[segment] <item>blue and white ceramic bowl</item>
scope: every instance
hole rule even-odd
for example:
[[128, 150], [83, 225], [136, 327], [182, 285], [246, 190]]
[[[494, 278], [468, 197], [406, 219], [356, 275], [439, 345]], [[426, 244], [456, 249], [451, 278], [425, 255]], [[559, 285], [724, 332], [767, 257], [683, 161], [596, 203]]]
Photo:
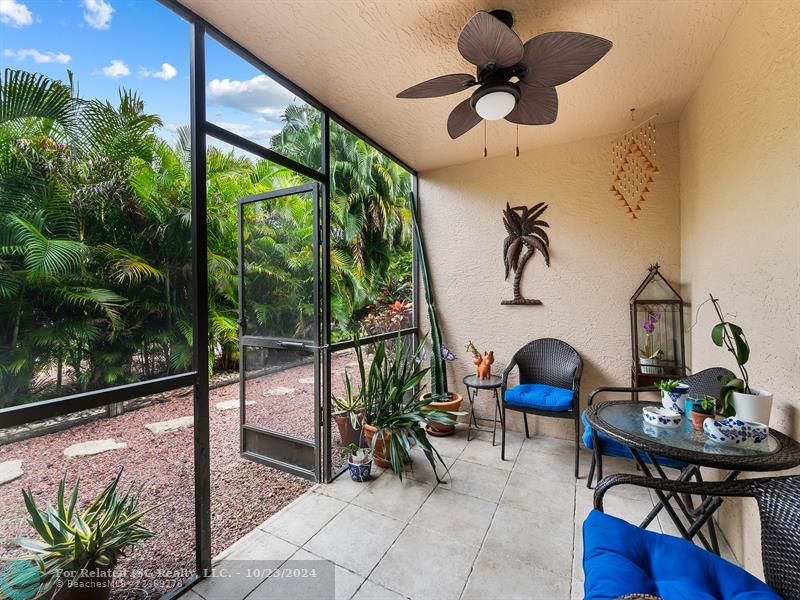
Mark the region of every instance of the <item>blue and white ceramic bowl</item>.
[[717, 420], [710, 418], [705, 419], [703, 426], [704, 433], [711, 441], [721, 445], [758, 447], [766, 443], [769, 433], [769, 428], [764, 424], [743, 421], [734, 417], [730, 417]]
[[670, 409], [681, 414], [681, 415], [685, 414], [685, 403], [690, 387], [686, 384], [680, 384], [671, 392], [662, 392], [662, 404], [666, 409]]
[[642, 409], [644, 423], [650, 425], [657, 427], [668, 428], [674, 428], [679, 426], [683, 416], [678, 412], [667, 408], [659, 407], [646, 406]]

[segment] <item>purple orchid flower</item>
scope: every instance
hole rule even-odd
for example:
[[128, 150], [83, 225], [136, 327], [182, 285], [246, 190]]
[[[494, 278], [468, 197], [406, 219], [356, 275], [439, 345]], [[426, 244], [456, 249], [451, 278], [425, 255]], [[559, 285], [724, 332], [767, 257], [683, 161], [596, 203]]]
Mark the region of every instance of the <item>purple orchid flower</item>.
[[443, 359], [449, 362], [455, 360], [455, 356], [447, 347], [443, 346], [441, 348], [441, 354]]

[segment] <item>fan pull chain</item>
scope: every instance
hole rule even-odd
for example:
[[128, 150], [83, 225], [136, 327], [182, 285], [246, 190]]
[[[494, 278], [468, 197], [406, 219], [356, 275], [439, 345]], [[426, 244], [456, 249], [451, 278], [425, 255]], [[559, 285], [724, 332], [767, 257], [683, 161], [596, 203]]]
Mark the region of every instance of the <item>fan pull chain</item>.
[[520, 153], [519, 148], [519, 126], [517, 123], [516, 128], [516, 140], [515, 157], [519, 157]]
[[483, 156], [485, 159], [488, 155], [487, 148], [487, 135], [486, 120], [483, 121], [484, 125], [484, 141]]

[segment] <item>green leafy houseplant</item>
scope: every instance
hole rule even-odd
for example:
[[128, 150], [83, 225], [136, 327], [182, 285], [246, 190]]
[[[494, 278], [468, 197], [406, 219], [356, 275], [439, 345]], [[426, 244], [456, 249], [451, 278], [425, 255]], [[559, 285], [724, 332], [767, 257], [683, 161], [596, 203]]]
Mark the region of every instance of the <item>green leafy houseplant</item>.
[[372, 452], [371, 448], [364, 448], [356, 444], [349, 444], [341, 448], [340, 449], [340, 456], [345, 459], [354, 464], [365, 464], [372, 458]]
[[378, 342], [372, 364], [367, 372], [364, 364], [362, 348], [358, 344], [355, 348], [362, 385], [361, 393], [365, 401], [364, 428], [377, 465], [389, 466], [401, 479], [404, 469], [410, 460], [410, 451], [417, 445], [423, 452], [438, 478], [437, 461], [444, 465], [442, 458], [430, 442], [423, 426], [431, 420], [442, 425], [453, 425], [458, 414], [429, 408], [429, 402], [422, 397], [422, 382], [430, 369], [421, 369], [418, 364], [425, 341], [424, 339], [413, 352], [406, 351], [399, 336], [395, 342], [393, 352], [388, 356], [384, 341]]
[[707, 415], [712, 415], [716, 402], [714, 398], [708, 395], [704, 395], [697, 398], [692, 398], [691, 401], [693, 402], [692, 409], [693, 412], [701, 413]]
[[[349, 370], [346, 367], [343, 374], [344, 392], [343, 396], [332, 396], [333, 417], [338, 427], [341, 441], [343, 447], [361, 442], [361, 423], [365, 407], [361, 388], [356, 390], [353, 384]], [[353, 332], [353, 341], [356, 346], [360, 345], [358, 331]]]
[[745, 366], [750, 356], [750, 350], [748, 342], [741, 327], [733, 323], [726, 321], [717, 299], [710, 296], [720, 322], [713, 327], [711, 334], [712, 340], [715, 345], [726, 348], [735, 358], [741, 377], [733, 375], [727, 375], [720, 378], [722, 385], [720, 396], [722, 415], [731, 416], [736, 413], [733, 401], [733, 392], [752, 393], [749, 383], [749, 375]]
[[[23, 490], [24, 503], [29, 514], [29, 522], [40, 539], [17, 538], [9, 541], [30, 552], [40, 573], [39, 596], [50, 590], [68, 573], [72, 577], [66, 584], [79, 597], [87, 591], [74, 584], [84, 576], [110, 577], [112, 570], [126, 550], [156, 535], [143, 522], [144, 516], [157, 507], [139, 510], [140, 488], [135, 491], [133, 483], [123, 493], [119, 489], [122, 470], [82, 512], [77, 512], [79, 481], [72, 489], [68, 499], [65, 495], [66, 477], [59, 482], [55, 507], [49, 504], [43, 508], [37, 505], [30, 490]], [[71, 597], [67, 586], [58, 597]]]
[[656, 388], [663, 393], [669, 394], [675, 390], [679, 386], [681, 382], [678, 380], [662, 380], [654, 384]]

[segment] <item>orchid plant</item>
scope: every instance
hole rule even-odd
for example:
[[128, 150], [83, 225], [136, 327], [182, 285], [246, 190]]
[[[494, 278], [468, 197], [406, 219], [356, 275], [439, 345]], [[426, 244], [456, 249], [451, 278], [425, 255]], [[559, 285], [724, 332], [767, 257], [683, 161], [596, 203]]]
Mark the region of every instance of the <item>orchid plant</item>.
[[654, 350], [652, 347], [652, 335], [660, 318], [659, 314], [652, 312], [648, 312], [648, 316], [643, 324], [643, 328], [645, 332], [645, 344], [640, 350], [640, 356], [642, 359], [651, 360], [660, 357], [662, 353], [662, 349], [658, 349]]

